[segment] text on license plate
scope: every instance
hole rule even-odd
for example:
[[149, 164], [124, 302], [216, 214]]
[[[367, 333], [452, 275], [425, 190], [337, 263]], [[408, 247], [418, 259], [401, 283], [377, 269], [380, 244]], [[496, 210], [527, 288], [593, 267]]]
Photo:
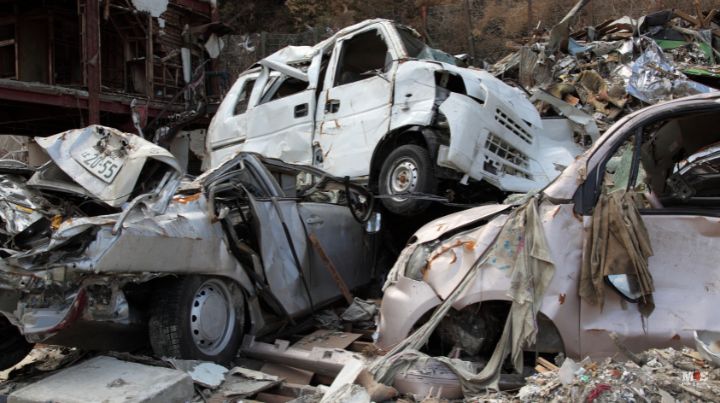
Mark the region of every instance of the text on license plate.
[[94, 150], [86, 150], [72, 157], [91, 173], [106, 183], [110, 183], [114, 180], [123, 164], [123, 160]]

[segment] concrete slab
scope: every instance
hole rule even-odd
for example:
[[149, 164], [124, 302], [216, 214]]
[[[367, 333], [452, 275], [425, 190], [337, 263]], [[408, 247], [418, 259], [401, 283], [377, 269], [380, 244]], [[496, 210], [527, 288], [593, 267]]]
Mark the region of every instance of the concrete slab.
[[100, 356], [81, 363], [14, 392], [8, 398], [8, 403], [44, 403], [51, 402], [74, 403], [96, 402], [111, 403], [139, 403], [182, 402], [191, 400], [194, 392], [192, 378], [182, 371], [127, 362], [110, 357]]

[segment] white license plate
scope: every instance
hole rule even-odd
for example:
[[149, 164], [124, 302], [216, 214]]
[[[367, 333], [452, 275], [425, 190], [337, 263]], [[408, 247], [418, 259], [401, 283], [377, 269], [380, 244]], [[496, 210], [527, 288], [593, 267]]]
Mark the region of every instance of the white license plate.
[[80, 152], [72, 157], [92, 174], [107, 183], [111, 183], [115, 178], [123, 165], [123, 159], [108, 155], [105, 154], [94, 149], [89, 149]]

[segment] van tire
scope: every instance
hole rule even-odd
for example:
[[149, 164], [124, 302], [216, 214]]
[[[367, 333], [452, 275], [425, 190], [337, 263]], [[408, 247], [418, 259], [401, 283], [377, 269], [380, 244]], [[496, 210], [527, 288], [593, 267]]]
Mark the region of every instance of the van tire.
[[169, 280], [160, 284], [155, 290], [156, 296], [152, 304], [148, 326], [150, 343], [156, 356], [211, 361], [227, 365], [236, 357], [244, 332], [245, 304], [242, 292], [234, 281], [217, 277], [192, 275]]
[[6, 316], [0, 315], [0, 370], [4, 370], [12, 367], [22, 361], [33, 348], [33, 344], [28, 342], [16, 327], [10, 323]]
[[[437, 190], [437, 184], [430, 155], [426, 149], [420, 146], [412, 144], [406, 144], [395, 149], [387, 156], [382, 165], [378, 182], [379, 194], [384, 196], [406, 192], [434, 195]], [[432, 201], [398, 197], [396, 198], [382, 198], [383, 205], [390, 211], [396, 214], [406, 216], [416, 215], [426, 210], [430, 205]]]

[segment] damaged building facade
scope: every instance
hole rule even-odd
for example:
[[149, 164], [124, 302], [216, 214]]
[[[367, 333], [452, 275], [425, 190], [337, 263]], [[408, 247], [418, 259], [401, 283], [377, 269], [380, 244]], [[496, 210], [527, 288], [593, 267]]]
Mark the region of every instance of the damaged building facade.
[[148, 137], [164, 124], [173, 130], [190, 125], [190, 129], [207, 127], [208, 117], [221, 97], [223, 74], [215, 72], [212, 57], [216, 57], [222, 45], [221, 36], [229, 30], [219, 22], [215, 1], [191, 0], [148, 1], [144, 0], [95, 0], [33, 1], [2, 1], [0, 5], [0, 134], [28, 136], [42, 136], [92, 124], [103, 124], [131, 132], [145, 131]]

